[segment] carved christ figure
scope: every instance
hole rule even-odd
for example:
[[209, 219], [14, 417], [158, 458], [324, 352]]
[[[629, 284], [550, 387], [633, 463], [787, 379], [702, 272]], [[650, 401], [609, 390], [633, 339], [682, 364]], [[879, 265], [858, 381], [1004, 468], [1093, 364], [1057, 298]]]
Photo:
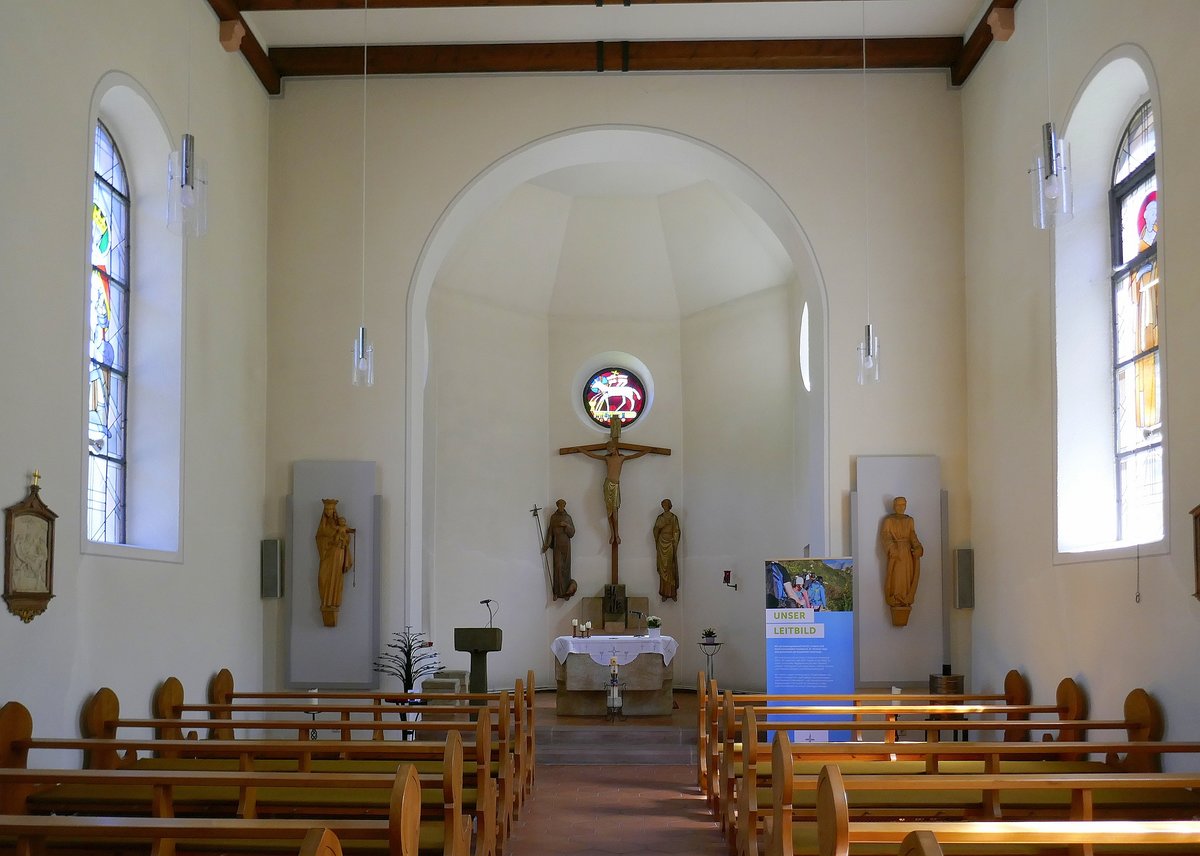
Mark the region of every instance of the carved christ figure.
[[323, 499], [323, 512], [316, 533], [315, 538], [319, 561], [318, 572], [318, 586], [322, 619], [324, 626], [331, 627], [336, 626], [338, 613], [342, 601], [343, 577], [353, 566], [353, 557], [350, 545], [351, 535], [356, 531], [347, 525], [345, 518], [338, 514], [336, 510], [338, 499]]
[[610, 543], [614, 545], [620, 544], [618, 513], [620, 506], [620, 476], [623, 465], [626, 461], [649, 454], [670, 455], [670, 449], [629, 444], [620, 442], [621, 424], [619, 417], [613, 416], [610, 420], [610, 438], [605, 444], [559, 448], [560, 455], [581, 453], [591, 458], [605, 462], [606, 474], [603, 486], [603, 497], [610, 527]]

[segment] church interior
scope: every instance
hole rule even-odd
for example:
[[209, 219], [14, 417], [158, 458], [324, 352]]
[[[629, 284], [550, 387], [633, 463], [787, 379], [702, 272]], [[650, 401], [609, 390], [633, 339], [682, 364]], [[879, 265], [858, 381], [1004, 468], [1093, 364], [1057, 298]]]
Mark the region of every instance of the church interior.
[[[554, 640], [605, 614], [598, 600], [618, 577], [601, 461], [559, 450], [604, 446], [609, 430], [587, 419], [580, 394], [596, 370], [621, 364], [642, 374], [645, 410], [620, 441], [664, 451], [626, 459], [620, 478], [619, 579], [639, 619], [653, 613], [680, 646], [669, 670], [677, 696], [711, 666], [725, 689], [761, 693], [766, 685], [762, 579], [768, 559], [854, 558], [859, 687], [915, 686], [947, 665], [972, 693], [1001, 693], [1009, 670], [1019, 670], [1042, 700], [1067, 676], [1086, 689], [1093, 716], [1119, 718], [1129, 690], [1142, 686], [1161, 704], [1168, 740], [1200, 740], [1200, 486], [1200, 400], [1183, 372], [1200, 358], [1200, 159], [1193, 53], [1200, 8], [1194, 0], [904, 0], [753, 2], [851, 43], [841, 66], [621, 71], [621, 13], [689, 16], [691, 4], [563, 4], [536, 24], [486, 9], [370, 1], [369, 19], [354, 3], [238, 0], [15, 0], [0, 27], [1, 169], [6, 426], [0, 452], [1, 506], [20, 503], [35, 480], [53, 518], [51, 598], [31, 620], [0, 613], [0, 701], [20, 700], [40, 735], [76, 735], [84, 701], [106, 686], [136, 709], [171, 674], [198, 700], [218, 668], [249, 689], [400, 686], [372, 669], [390, 637], [408, 628], [425, 635], [449, 669], [469, 668], [456, 628], [500, 627], [504, 643], [487, 656], [487, 690], [509, 688], [532, 672], [538, 691], [555, 689]], [[93, 537], [93, 233], [94, 143], [99, 121], [121, 151], [129, 186], [128, 406], [120, 534]], [[1112, 215], [1113, 164], [1127, 126], [1147, 101], [1152, 112], [1157, 203], [1153, 336], [1154, 371], [1114, 390]], [[604, 71], [362, 70], [364, 42], [552, 42], [561, 12], [605, 14], [579, 41], [609, 46]], [[872, 459], [930, 463], [908, 507], [925, 547], [925, 573], [909, 627], [887, 623], [878, 530], [904, 486], [864, 475]], [[957, 82], [945, 63], [899, 68], [882, 58], [859, 71], [858, 40], [919, 35], [967, 39], [995, 9], [1016, 13]], [[336, 628], [316, 614], [319, 499], [334, 495], [358, 538]], [[168, 230], [166, 163], [186, 132], [206, 162], [207, 234], [181, 237]], [[1050, 121], [1070, 147], [1073, 216], [1042, 230], [1031, 219], [1030, 174]], [[545, 527], [560, 498], [572, 517], [570, 598], [557, 596]], [[654, 529], [666, 498], [678, 520], [678, 593], [661, 597]], [[348, 44], [341, 62], [286, 74], [288, 39], [314, 30], [309, 45]], [[1121, 443], [1126, 408], [1153, 482], [1135, 497]], [[878, 380], [859, 381], [865, 326], [878, 340]], [[373, 383], [353, 383], [363, 330], [370, 339]], [[278, 589], [263, 591], [266, 547], [277, 550]], [[724, 642], [714, 664], [697, 643], [708, 627]], [[964, 555], [973, 566], [971, 598], [958, 597]], [[945, 12], [956, 30], [920, 31]], [[1196, 769], [1187, 756], [1166, 758], [1167, 769]]]

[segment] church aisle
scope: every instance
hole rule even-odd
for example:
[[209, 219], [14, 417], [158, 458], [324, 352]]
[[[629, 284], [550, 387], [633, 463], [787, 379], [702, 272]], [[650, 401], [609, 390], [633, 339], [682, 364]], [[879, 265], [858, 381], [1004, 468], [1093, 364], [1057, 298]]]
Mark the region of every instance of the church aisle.
[[726, 856], [727, 848], [717, 825], [696, 785], [694, 766], [639, 766], [632, 765], [538, 766], [532, 798], [526, 802], [506, 851], [513, 856], [611, 856], [615, 854], [637, 854], [641, 856], [669, 856], [676, 853], [697, 856]]

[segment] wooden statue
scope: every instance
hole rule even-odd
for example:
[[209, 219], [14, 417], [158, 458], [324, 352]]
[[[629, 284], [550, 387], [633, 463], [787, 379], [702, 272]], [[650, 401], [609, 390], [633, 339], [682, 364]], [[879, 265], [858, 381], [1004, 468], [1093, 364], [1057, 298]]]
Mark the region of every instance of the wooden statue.
[[663, 499], [661, 504], [663, 511], [656, 519], [652, 529], [655, 543], [656, 561], [660, 584], [659, 593], [663, 600], [677, 600], [679, 582], [678, 549], [681, 537], [681, 530], [678, 518], [672, 511], [672, 503], [670, 499]]
[[899, 496], [893, 500], [893, 513], [883, 517], [880, 537], [887, 559], [885, 598], [890, 608], [892, 624], [898, 627], [906, 626], [914, 602], [920, 574], [920, 559], [923, 554], [923, 547], [916, 535], [914, 519], [905, 513], [907, 502], [905, 497]]
[[336, 627], [338, 611], [342, 602], [343, 577], [353, 566], [353, 556], [350, 543], [355, 530], [349, 527], [345, 519], [337, 513], [338, 499], [322, 499], [324, 507], [315, 537], [319, 561], [317, 578], [322, 620], [325, 627]]
[[566, 510], [566, 500], [558, 499], [556, 511], [552, 513], [548, 521], [542, 552], [552, 549], [552, 571], [551, 582], [553, 599], [569, 599], [577, 592], [577, 583], [571, 576], [571, 539], [575, 533], [575, 528], [572, 518]]

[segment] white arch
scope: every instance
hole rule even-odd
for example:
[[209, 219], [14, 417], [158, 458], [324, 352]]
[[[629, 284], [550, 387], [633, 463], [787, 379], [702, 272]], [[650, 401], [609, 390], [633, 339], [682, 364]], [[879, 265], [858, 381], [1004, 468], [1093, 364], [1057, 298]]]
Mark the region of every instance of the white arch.
[[[826, 539], [828, 511], [828, 389], [825, 357], [828, 327], [827, 299], [823, 277], [810, 243], [794, 214], [773, 188], [749, 166], [707, 142], [669, 130], [645, 126], [607, 125], [572, 128], [535, 140], [495, 161], [467, 184], [448, 205], [426, 239], [410, 281], [407, 304], [405, 507], [405, 625], [427, 626], [429, 607], [424, 581], [425, 554], [424, 533], [424, 390], [430, 368], [427, 319], [428, 300], [437, 274], [449, 253], [471, 223], [520, 185], [543, 174], [563, 168], [598, 163], [674, 164], [688, 169], [735, 194], [762, 218], [788, 254], [797, 273], [799, 301], [810, 303], [814, 390], [805, 396], [816, 407], [810, 408], [811, 429], [820, 439], [810, 446], [821, 449], [814, 467], [820, 481], [809, 494], [821, 498], [813, 503], [812, 544], [823, 545]], [[799, 314], [793, 339], [798, 340]]]
[[[86, 532], [86, 489], [81, 490], [81, 551], [87, 554], [178, 563], [183, 561], [182, 453], [184, 360], [184, 248], [182, 239], [169, 233], [165, 224], [166, 196], [165, 166], [171, 150], [171, 135], [161, 112], [146, 88], [125, 72], [108, 71], [99, 78], [91, 97], [83, 170], [86, 205], [81, 205], [82, 225], [80, 284], [80, 309], [83, 305], [83, 284], [89, 281], [94, 130], [97, 120], [103, 120], [122, 153], [133, 204], [131, 272], [135, 280], [131, 301], [136, 303], [136, 312], [131, 313], [129, 411], [129, 434], [137, 440], [128, 448], [127, 503], [127, 545], [114, 545], [89, 541]], [[86, 488], [88, 463], [86, 440], [87, 348], [85, 336], [81, 337], [81, 480]]]
[[[1163, 176], [1166, 166], [1162, 116], [1156, 75], [1149, 55], [1138, 45], [1127, 43], [1112, 48], [1094, 64], [1077, 88], [1066, 116], [1064, 138], [1071, 144], [1075, 218], [1055, 230], [1053, 248], [1055, 359], [1055, 563], [1065, 563], [1135, 556], [1135, 547], [1118, 544], [1114, 511], [1118, 504], [1112, 459], [1111, 390], [1111, 308], [1108, 288], [1095, 289], [1095, 284], [1109, 282], [1110, 272], [1108, 191], [1111, 185], [1115, 147], [1135, 108], [1148, 97], [1155, 111], [1157, 172]], [[1170, 282], [1167, 268], [1169, 232], [1164, 211], [1169, 204], [1169, 192], [1160, 196], [1161, 236], [1158, 266], [1164, 282]], [[1166, 323], [1167, 302], [1163, 299], [1160, 336], [1162, 384], [1166, 389], [1167, 355]], [[1140, 555], [1165, 553], [1169, 548], [1169, 529], [1165, 526], [1162, 541], [1140, 546]], [[1164, 522], [1169, 519], [1168, 453], [1164, 444]]]

